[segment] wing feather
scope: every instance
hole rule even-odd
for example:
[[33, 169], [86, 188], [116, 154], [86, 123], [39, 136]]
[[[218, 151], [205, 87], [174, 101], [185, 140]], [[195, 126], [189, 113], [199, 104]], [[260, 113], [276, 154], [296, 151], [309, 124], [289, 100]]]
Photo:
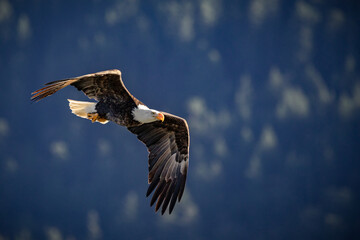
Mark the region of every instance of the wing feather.
[[165, 200], [162, 205], [162, 214], [164, 214], [167, 208], [171, 198], [173, 195], [174, 190], [175, 182], [171, 181], [170, 184], [170, 185], [166, 193], [166, 195]]
[[148, 188], [146, 195], [146, 197], [148, 197], [158, 185], [158, 184], [160, 180], [160, 178], [157, 178], [153, 181], [152, 181]]
[[[165, 164], [163, 169], [162, 170], [160, 177], [161, 180], [165, 179], [167, 182], [166, 177], [166, 176], [174, 160], [173, 157], [171, 157], [167, 159], [166, 164]], [[172, 156], [174, 156], [173, 154]]]
[[[187, 175], [185, 174], [181, 174], [181, 178], [180, 182], [181, 180], [180, 187], [180, 191], [178, 197], [178, 198], [179, 203], [183, 195], [184, 189], [185, 191], [185, 186]], [[185, 173], [187, 171], [186, 169]]]
[[[171, 200], [169, 208], [169, 212], [172, 212], [176, 202], [177, 197], [179, 193], [181, 184], [181, 180], [177, 181], [176, 180], [176, 185], [174, 189], [173, 196]], [[176, 175], [182, 176], [180, 174], [180, 168], [178, 167], [176, 171]]]
[[169, 149], [166, 149], [165, 151], [159, 158], [152, 169], [149, 173], [149, 181], [150, 183], [153, 179], [154, 177], [154, 173], [156, 177], [157, 176], [160, 175], [161, 180], [162, 179], [161, 175], [163, 170], [165, 166], [168, 162], [167, 160], [169, 159], [169, 153], [170, 153]]
[[155, 203], [157, 201], [155, 209], [157, 211], [160, 206], [162, 202], [168, 187], [169, 183], [168, 183], [165, 181], [161, 181], [159, 186], [156, 190], [151, 200], [151, 205]]
[[159, 143], [162, 145], [157, 148], [149, 153], [149, 171], [151, 171], [154, 167], [155, 165], [158, 161], [159, 157], [163, 155], [163, 154], [166, 150], [168, 146], [168, 143], [166, 142], [162, 142], [164, 143]]
[[170, 162], [170, 163], [167, 168], [166, 170], [165, 168], [163, 172], [166, 174], [164, 176], [166, 181], [172, 180], [171, 176], [173, 171], [174, 171], [175, 166], [179, 164], [175, 161], [175, 155], [176, 154], [172, 155], [168, 162]]

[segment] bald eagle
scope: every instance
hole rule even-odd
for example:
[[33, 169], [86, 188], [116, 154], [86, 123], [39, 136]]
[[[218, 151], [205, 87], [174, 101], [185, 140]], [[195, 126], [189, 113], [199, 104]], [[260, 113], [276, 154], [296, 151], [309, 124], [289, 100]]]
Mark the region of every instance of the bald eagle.
[[111, 121], [126, 127], [131, 132], [136, 135], [139, 140], [145, 144], [149, 152], [148, 159], [148, 182], [149, 186], [146, 194], [147, 198], [154, 191], [150, 205], [151, 207], [156, 201], [155, 212], [162, 206], [161, 212], [163, 215], [169, 205], [169, 215], [173, 211], [176, 201], [180, 201], [184, 192], [189, 160], [189, 130], [186, 120], [174, 115], [149, 108], [130, 93], [123, 84], [120, 71], [115, 69], [85, 75], [77, 77], [50, 82], [44, 87], [32, 93], [31, 101], [36, 102], [70, 85], [83, 92], [88, 98], [97, 100], [93, 102], [76, 101], [68, 99], [70, 108], [74, 114], [80, 117], [104, 124]]

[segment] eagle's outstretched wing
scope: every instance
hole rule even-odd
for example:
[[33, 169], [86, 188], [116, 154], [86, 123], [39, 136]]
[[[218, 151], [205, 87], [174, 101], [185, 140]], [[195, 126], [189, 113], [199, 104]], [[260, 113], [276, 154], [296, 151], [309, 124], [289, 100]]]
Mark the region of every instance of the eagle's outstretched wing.
[[63, 88], [70, 85], [76, 87], [79, 91], [83, 91], [87, 97], [99, 101], [105, 98], [111, 98], [115, 99], [119, 102], [123, 102], [132, 101], [139, 103], [137, 99], [131, 95], [124, 85], [121, 78], [121, 73], [118, 69], [114, 69], [81, 76], [74, 78], [59, 80], [47, 83], [45, 87], [38, 90], [32, 93], [31, 100], [36, 102], [44, 98], [53, 94]]
[[165, 117], [164, 122], [154, 122], [145, 124], [135, 127], [129, 127], [128, 130], [137, 135], [138, 139], [144, 143], [147, 147], [149, 152], [149, 170], [148, 181], [150, 185], [146, 195], [149, 196], [154, 190], [156, 188], [151, 200], [151, 206], [157, 201], [155, 209], [157, 211], [162, 206], [162, 215], [166, 210], [169, 205], [169, 213], [171, 213], [175, 205], [176, 200], [180, 201], [184, 191], [189, 161], [189, 133], [188, 126], [185, 120], [179, 117], [167, 113], [163, 113]]

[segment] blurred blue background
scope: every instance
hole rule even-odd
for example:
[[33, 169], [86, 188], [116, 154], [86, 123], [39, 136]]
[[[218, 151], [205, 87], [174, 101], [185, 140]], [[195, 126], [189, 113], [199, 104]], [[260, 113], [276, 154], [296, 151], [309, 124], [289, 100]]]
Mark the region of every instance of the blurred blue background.
[[[221, 0], [167, 1], [120, 0], [116, 1], [0, 0], [0, 239], [47, 239], [51, 240], [108, 239], [360, 239], [360, 193], [360, 66], [360, 1], [293, 0], [270, 0], [226, 1]], [[70, 87], [36, 104], [30, 104], [30, 93], [46, 82], [114, 68], [121, 69], [124, 82], [132, 94], [152, 108], [173, 113], [188, 119], [191, 135], [190, 166], [186, 192], [172, 215], [155, 214], [145, 195], [147, 187], [147, 150], [128, 130], [113, 123], [105, 125], [95, 124], [71, 114], [66, 98], [85, 101], [86, 96]]]

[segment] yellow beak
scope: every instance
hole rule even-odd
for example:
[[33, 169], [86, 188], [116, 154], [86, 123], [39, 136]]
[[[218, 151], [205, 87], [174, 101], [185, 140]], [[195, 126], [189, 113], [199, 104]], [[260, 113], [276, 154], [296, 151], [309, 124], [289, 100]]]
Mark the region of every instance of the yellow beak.
[[157, 119], [163, 122], [165, 117], [164, 116], [162, 113], [159, 113], [156, 118]]

